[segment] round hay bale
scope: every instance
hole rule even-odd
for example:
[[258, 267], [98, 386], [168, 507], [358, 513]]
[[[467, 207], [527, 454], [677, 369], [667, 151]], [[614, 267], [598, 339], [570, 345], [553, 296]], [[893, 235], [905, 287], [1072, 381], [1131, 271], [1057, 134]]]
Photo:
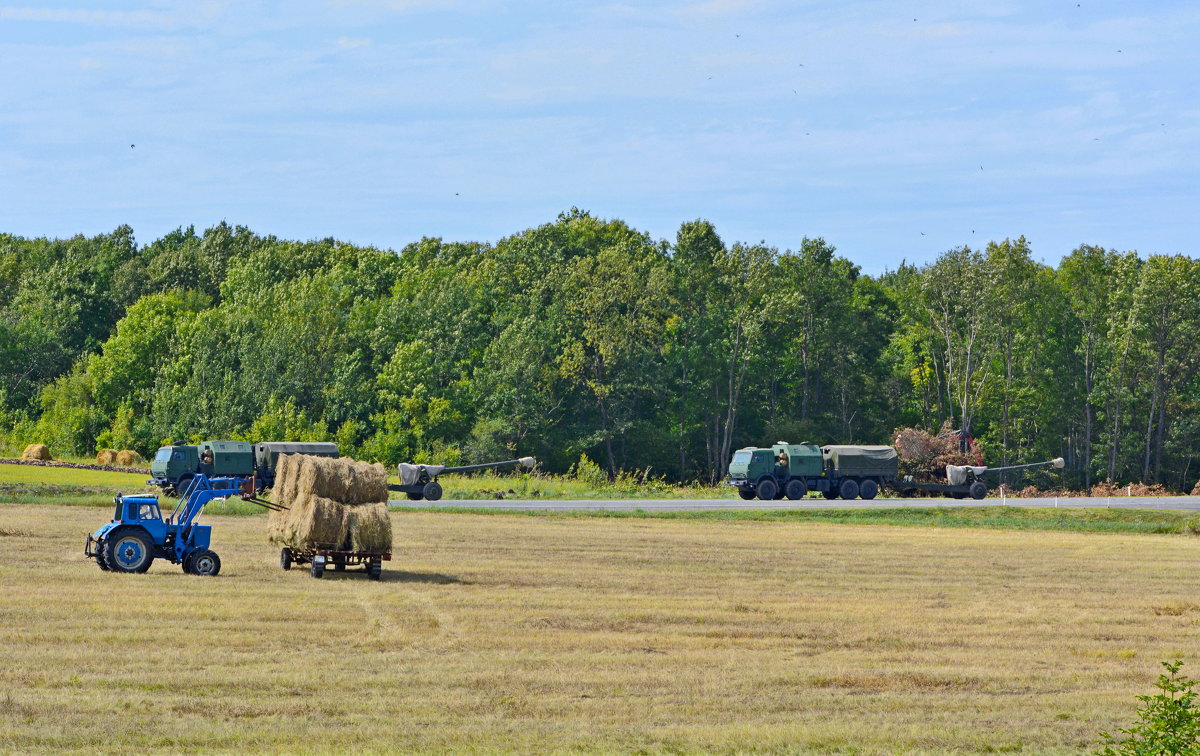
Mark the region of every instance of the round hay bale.
[[116, 461], [117, 451], [112, 449], [102, 449], [97, 452], [96, 459], [96, 463], [100, 465], [113, 465]]
[[131, 467], [142, 463], [143, 459], [139, 453], [133, 450], [121, 450], [116, 453], [116, 461], [117, 465], [125, 467]]
[[25, 460], [36, 460], [45, 461], [53, 459], [47, 445], [43, 444], [29, 444], [22, 453], [21, 458]]

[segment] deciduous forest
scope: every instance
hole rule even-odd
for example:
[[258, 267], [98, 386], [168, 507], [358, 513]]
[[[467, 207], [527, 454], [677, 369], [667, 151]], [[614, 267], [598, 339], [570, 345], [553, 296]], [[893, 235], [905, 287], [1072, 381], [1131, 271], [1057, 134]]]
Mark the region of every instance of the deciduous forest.
[[573, 209], [547, 224], [486, 244], [425, 238], [396, 252], [326, 240], [287, 241], [223, 223], [200, 233], [189, 227], [140, 245], [128, 226], [92, 238], [50, 239], [0, 235], [0, 442], [10, 451], [29, 442], [46, 442], [56, 454], [92, 455], [98, 447], [134, 448], [146, 455], [170, 439], [336, 440], [346, 454], [382, 461], [470, 462], [533, 454], [551, 471], [565, 471], [585, 454], [612, 473], [636, 469], [682, 481], [718, 479], [736, 447], [787, 441], [889, 443], [898, 427], [967, 428], [982, 444], [986, 463], [998, 465], [1065, 457], [1067, 485], [1143, 482], [1189, 491], [1200, 475], [1200, 260], [1080, 245], [1054, 268], [1038, 261], [1024, 237], [946, 251], [926, 266], [902, 262], [879, 276], [866, 275], [822, 238], [804, 238], [795, 250], [726, 241], [704, 220], [683, 223], [673, 240], [656, 240], [622, 222]]

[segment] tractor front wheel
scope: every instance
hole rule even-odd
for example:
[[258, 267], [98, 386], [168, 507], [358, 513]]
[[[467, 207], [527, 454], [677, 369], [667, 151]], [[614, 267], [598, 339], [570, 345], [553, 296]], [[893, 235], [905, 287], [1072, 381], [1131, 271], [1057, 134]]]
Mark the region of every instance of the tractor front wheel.
[[154, 559], [151, 540], [147, 534], [139, 529], [121, 530], [106, 540], [104, 559], [109, 569], [119, 572], [132, 573], [143, 573], [148, 570]]
[[190, 568], [189, 572], [193, 575], [214, 577], [219, 573], [221, 565], [218, 555], [214, 552], [210, 550], [205, 549], [196, 552], [189, 557], [185, 562]]

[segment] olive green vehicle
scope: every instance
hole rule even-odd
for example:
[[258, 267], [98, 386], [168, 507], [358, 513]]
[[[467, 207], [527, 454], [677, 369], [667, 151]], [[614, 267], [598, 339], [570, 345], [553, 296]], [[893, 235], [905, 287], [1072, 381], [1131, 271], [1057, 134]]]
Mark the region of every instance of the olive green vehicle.
[[985, 475], [1035, 467], [1050, 466], [1062, 469], [1065, 463], [1062, 457], [1042, 462], [995, 467], [980, 465], [946, 465], [944, 482], [914, 481], [911, 476], [899, 477], [898, 472], [898, 452], [890, 446], [790, 444], [782, 441], [769, 448], [746, 447], [735, 452], [729, 465], [726, 483], [736, 487], [741, 498], [747, 500], [803, 499], [810, 491], [820, 492], [826, 499], [874, 499], [885, 486], [905, 494], [943, 495], [958, 499], [970, 498], [978, 500], [986, 497], [989, 489]]
[[792, 500], [802, 499], [811, 491], [820, 492], [827, 499], [875, 498], [883, 486], [891, 483], [897, 477], [898, 459], [896, 450], [889, 446], [828, 445], [823, 447], [810, 443], [791, 444], [781, 441], [768, 448], [746, 447], [735, 452], [729, 466], [727, 484], [737, 487], [741, 499], [775, 500], [785, 497]]
[[152, 459], [150, 485], [158, 486], [168, 495], [182, 494], [195, 476], [201, 473], [209, 477], [256, 477], [257, 489], [269, 488], [273, 483], [276, 464], [279, 454], [304, 454], [329, 457], [338, 457], [338, 446], [333, 443], [265, 442], [254, 444], [239, 441], [213, 440], [194, 445], [177, 444], [161, 447]]

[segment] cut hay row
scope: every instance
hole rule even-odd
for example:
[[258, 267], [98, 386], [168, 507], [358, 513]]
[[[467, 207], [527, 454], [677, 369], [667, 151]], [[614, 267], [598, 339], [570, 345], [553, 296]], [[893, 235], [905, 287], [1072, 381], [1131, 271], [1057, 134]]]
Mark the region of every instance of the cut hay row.
[[268, 521], [268, 537], [273, 542], [296, 549], [324, 548], [342, 550], [389, 552], [392, 544], [391, 527], [387, 512], [387, 489], [386, 470], [382, 465], [365, 463], [348, 458], [333, 459], [306, 455], [279, 455], [272, 499], [289, 509], [271, 512]]

